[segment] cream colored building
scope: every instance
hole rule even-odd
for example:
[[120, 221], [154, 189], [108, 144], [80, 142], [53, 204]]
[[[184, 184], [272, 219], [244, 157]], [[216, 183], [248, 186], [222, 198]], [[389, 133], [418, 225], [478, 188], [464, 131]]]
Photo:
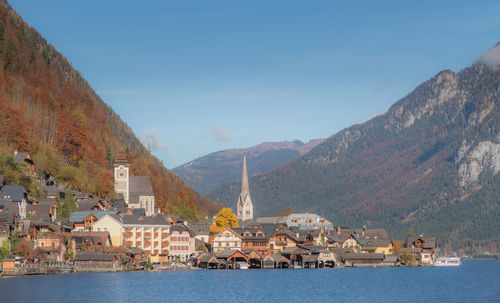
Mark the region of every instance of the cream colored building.
[[242, 237], [237, 233], [230, 228], [228, 227], [223, 231], [215, 235], [213, 239], [213, 251], [216, 252], [222, 251], [228, 248], [230, 249], [237, 250], [241, 250]]
[[146, 216], [152, 216], [155, 212], [155, 197], [149, 176], [130, 176], [130, 165], [125, 155], [118, 155], [114, 163], [114, 169], [115, 189], [116, 193], [122, 195], [128, 207], [133, 208], [144, 208]]
[[146, 217], [131, 215], [132, 216], [106, 215], [92, 225], [94, 231], [109, 231], [111, 240], [113, 246], [135, 247], [143, 250], [145, 254], [153, 256], [152, 261], [155, 262], [166, 261], [168, 253], [169, 241], [169, 237], [171, 225], [169, 224], [164, 216], [158, 216]]

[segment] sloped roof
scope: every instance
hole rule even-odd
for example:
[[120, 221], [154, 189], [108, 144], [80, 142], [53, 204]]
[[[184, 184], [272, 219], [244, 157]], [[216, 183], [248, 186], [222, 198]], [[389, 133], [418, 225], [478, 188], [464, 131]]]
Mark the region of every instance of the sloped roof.
[[384, 258], [384, 254], [382, 253], [347, 253], [344, 255], [344, 259], [347, 260], [375, 260], [373, 259], [379, 260], [383, 260]]
[[178, 231], [182, 233], [182, 232], [186, 231], [189, 232], [190, 236], [194, 236], [194, 233], [190, 230], [192, 229], [185, 227], [187, 226], [181, 225], [176, 225], [171, 227], [171, 234], [174, 231]]
[[2, 194], [1, 199], [3, 200], [17, 202], [21, 201], [25, 198], [26, 192], [23, 186], [19, 185], [5, 185], [2, 189]]
[[329, 221], [322, 217], [316, 214], [308, 213], [301, 213], [297, 214], [293, 213], [286, 217], [286, 223], [290, 228], [294, 228], [303, 230], [310, 229], [315, 229], [324, 228], [329, 229], [333, 228], [333, 224]]
[[25, 160], [29, 155], [29, 153], [27, 152], [16, 152], [18, 153], [14, 153], [14, 162], [17, 164], [24, 162]]
[[144, 208], [136, 208], [132, 209], [132, 211], [133, 215], [140, 216], [144, 216], [146, 215], [145, 210]]
[[118, 211], [112, 210], [104, 211], [100, 210], [96, 210], [94, 211], [76, 211], [72, 213], [69, 219], [69, 223], [81, 222], [85, 219], [84, 218], [91, 214], [98, 218], [99, 219], [103, 217], [108, 214], [110, 215], [114, 214]]
[[129, 203], [135, 204], [139, 203], [139, 196], [154, 196], [154, 194], [150, 180], [149, 176], [129, 176], [129, 192], [130, 196], [129, 199]]
[[143, 216], [129, 215], [124, 216], [113, 214], [110, 216], [119, 222], [123, 225], [157, 225], [170, 226], [170, 225], [166, 219], [162, 216]]
[[117, 200], [110, 200], [110, 201], [114, 208], [119, 209], [121, 209], [126, 207], [126, 203], [124, 199], [119, 199]]
[[388, 238], [381, 238], [362, 238], [362, 243], [361, 243], [363, 247], [385, 247], [389, 246], [392, 240]]
[[407, 240], [407, 247], [411, 246], [416, 241], [419, 239], [423, 242], [422, 248], [435, 248], [436, 246], [436, 239], [435, 237], [423, 236], [409, 236]]
[[288, 217], [282, 216], [276, 216], [272, 217], [261, 217], [256, 219], [256, 222], [261, 223], [262, 223], [281, 224], [286, 222], [286, 218]]
[[8, 225], [14, 224], [14, 221], [15, 213], [11, 211], [2, 211], [4, 212], [0, 212], [0, 222], [5, 221]]
[[239, 250], [234, 250], [227, 248], [225, 250], [220, 253], [217, 254], [217, 257], [220, 258], [227, 258], [234, 254], [234, 253], [238, 251]]
[[57, 202], [55, 198], [38, 198], [37, 201], [38, 205], [49, 205], [50, 207], [54, 207]]
[[100, 201], [98, 200], [81, 200], [77, 202], [78, 211], [89, 211], [93, 208], [99, 206], [96, 204]]
[[189, 225], [189, 227], [194, 234], [197, 235], [206, 235], [210, 233], [210, 224], [203, 224], [197, 223], [193, 223]]
[[50, 205], [43, 205], [40, 204], [36, 205], [27, 205], [27, 210], [26, 208], [27, 213], [27, 217], [31, 219], [38, 219], [49, 218], [51, 209]]
[[97, 252], [93, 252], [86, 251], [78, 253], [75, 257], [75, 261], [113, 261], [114, 259], [114, 255], [110, 254], [105, 254]]

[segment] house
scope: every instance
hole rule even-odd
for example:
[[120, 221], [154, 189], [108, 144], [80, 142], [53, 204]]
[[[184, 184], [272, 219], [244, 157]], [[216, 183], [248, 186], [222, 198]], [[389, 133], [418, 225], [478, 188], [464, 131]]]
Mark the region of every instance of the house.
[[282, 255], [284, 256], [292, 262], [292, 264], [299, 266], [303, 266], [303, 257], [310, 254], [310, 253], [307, 249], [300, 247], [296, 246], [298, 247], [288, 247], [283, 250]]
[[291, 262], [289, 259], [282, 255], [278, 254], [270, 254], [272, 255], [267, 255], [263, 257], [263, 263], [262, 268], [266, 269], [285, 268], [290, 268], [291, 266]]
[[130, 165], [125, 154], [119, 154], [116, 158], [114, 165], [115, 190], [117, 194], [122, 196], [128, 207], [133, 208], [144, 208], [147, 216], [152, 216], [155, 212], [155, 197], [149, 176], [131, 176], [129, 171]]
[[191, 255], [195, 252], [195, 239], [194, 235], [189, 228], [182, 225], [178, 225], [170, 227], [170, 233], [168, 251], [168, 258], [171, 262], [178, 258], [182, 261], [187, 261]]
[[241, 263], [240, 262], [248, 264], [249, 258], [246, 254], [238, 250], [236, 250], [227, 248], [217, 254], [217, 258], [220, 259], [224, 260], [227, 264], [227, 268], [232, 269], [236, 269], [237, 267], [237, 263]]
[[36, 204], [26, 205], [27, 212], [27, 216], [25, 216], [29, 219], [43, 219], [52, 220], [53, 214], [53, 209], [48, 205]]
[[362, 238], [361, 248], [361, 252], [364, 253], [382, 253], [386, 255], [392, 254], [393, 252], [393, 242], [391, 239], [387, 238]]
[[20, 218], [25, 219], [26, 217], [26, 206], [28, 202], [29, 198], [23, 186], [19, 185], [6, 185], [2, 187], [1, 200], [7, 204], [10, 203], [16, 203], [18, 210], [18, 214]]
[[36, 240], [40, 234], [53, 233], [67, 233], [71, 231], [71, 228], [68, 223], [60, 220], [55, 220], [53, 221], [49, 219], [43, 218], [36, 219], [32, 218], [28, 220], [21, 220], [28, 223], [29, 229], [27, 236], [32, 240]]
[[2, 260], [2, 267], [3, 275], [8, 274], [14, 274], [14, 273], [16, 269], [15, 262], [16, 260], [12, 258], [7, 258]]
[[214, 236], [212, 240], [212, 251], [217, 252], [223, 251], [224, 249], [228, 249], [241, 250], [242, 244], [242, 236], [229, 227], [228, 227]]
[[14, 152], [14, 163], [17, 164], [25, 164], [29, 167], [28, 175], [35, 176], [36, 174], [35, 169], [34, 162], [28, 152], [18, 152], [16, 149]]
[[256, 219], [256, 222], [263, 224], [274, 224], [278, 225], [281, 224], [285, 225], [287, 217], [285, 216], [275, 216], [273, 217], [260, 217]]
[[90, 210], [86, 211], [76, 211], [70, 214], [69, 223], [72, 224], [74, 231], [92, 231], [92, 225], [100, 219], [106, 215], [111, 214], [116, 214], [117, 211], [111, 210], [107, 211], [95, 210]]
[[93, 252], [86, 251], [77, 253], [74, 260], [75, 264], [75, 269], [78, 271], [103, 271], [116, 270], [121, 269], [122, 265], [121, 264], [119, 255], [109, 254], [105, 254], [98, 252]]
[[406, 243], [406, 247], [414, 249], [416, 248], [421, 250], [420, 255], [420, 264], [426, 265], [433, 264], [436, 245], [436, 237], [427, 237], [422, 236], [412, 236], [408, 237]]
[[122, 246], [129, 248], [138, 248], [144, 251], [144, 254], [151, 256], [151, 262], [167, 262], [169, 243], [170, 225], [164, 216], [159, 215], [155, 216], [145, 216], [127, 215], [107, 214], [93, 224], [93, 231], [109, 231], [113, 247]]
[[281, 252], [290, 247], [295, 247], [299, 243], [300, 243], [299, 239], [299, 235], [295, 232], [288, 230], [282, 230], [276, 232], [269, 238], [268, 243], [269, 251], [272, 253], [276, 253]]
[[34, 242], [34, 246], [35, 250], [41, 250], [44, 255], [47, 255], [43, 258], [51, 259], [57, 261], [64, 261], [64, 253], [66, 250], [65, 240], [63, 234], [46, 234], [44, 235], [39, 235]]
[[291, 229], [307, 230], [316, 229], [321, 229], [325, 230], [329, 229], [333, 229], [333, 224], [329, 221], [322, 217], [318, 215], [309, 213], [302, 213], [298, 214], [291, 214], [286, 217], [286, 225]]
[[224, 269], [228, 267], [228, 266], [227, 262], [223, 259], [219, 259], [216, 254], [202, 254], [197, 261], [198, 265], [199, 268], [210, 269]]
[[238, 232], [242, 238], [242, 244], [241, 249], [242, 251], [253, 250], [260, 254], [269, 254], [269, 248], [268, 243], [270, 239], [276, 231], [276, 225], [263, 225], [259, 227], [246, 228], [238, 229], [234, 229], [234, 231]]
[[55, 219], [57, 218], [57, 208], [59, 207], [56, 198], [38, 198], [36, 201], [36, 205], [45, 205], [49, 207], [50, 209], [51, 217]]
[[336, 265], [340, 263], [340, 259], [329, 249], [323, 246], [319, 246], [297, 245], [301, 248], [307, 250], [307, 254], [302, 254], [304, 266], [306, 268], [323, 268], [327, 267], [332, 268], [336, 266]]
[[103, 252], [108, 250], [111, 246], [111, 242], [109, 232], [105, 231], [94, 231], [90, 232], [76, 232], [72, 233], [71, 242], [71, 247], [73, 252], [79, 252], [83, 250], [92, 251], [99, 251]]
[[383, 266], [385, 255], [382, 253], [346, 253], [344, 256], [344, 262], [345, 266], [360, 267], [370, 267]]
[[213, 222], [210, 220], [206, 219], [195, 223], [189, 224], [189, 228], [193, 233], [195, 235], [195, 239], [196, 239], [205, 243], [209, 243], [210, 235], [210, 226]]

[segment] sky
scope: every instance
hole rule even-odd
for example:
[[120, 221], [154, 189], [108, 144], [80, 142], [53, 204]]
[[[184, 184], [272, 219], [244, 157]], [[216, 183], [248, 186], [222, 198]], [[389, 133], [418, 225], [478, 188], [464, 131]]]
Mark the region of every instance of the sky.
[[49, 0], [9, 0], [10, 5], [51, 44], [55, 46], [88, 81], [105, 102], [109, 104], [166, 166], [172, 168], [207, 154], [229, 148], [246, 148], [263, 142], [325, 138], [353, 124], [363, 122], [386, 111], [391, 105], [408, 94], [420, 84], [444, 69], [458, 71], [474, 62], [486, 51], [500, 41], [500, 1], [259, 1], [216, 0], [206, 1]]

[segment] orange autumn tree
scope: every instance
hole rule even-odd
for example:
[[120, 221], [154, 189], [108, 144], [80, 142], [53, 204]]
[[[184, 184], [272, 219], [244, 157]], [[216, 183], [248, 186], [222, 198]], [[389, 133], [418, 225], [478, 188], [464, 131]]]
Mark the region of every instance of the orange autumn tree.
[[213, 224], [210, 227], [210, 231], [213, 232], [219, 232], [223, 231], [226, 227], [237, 228], [239, 227], [238, 222], [237, 216], [233, 213], [231, 208], [222, 208], [216, 216], [217, 217], [213, 220]]

